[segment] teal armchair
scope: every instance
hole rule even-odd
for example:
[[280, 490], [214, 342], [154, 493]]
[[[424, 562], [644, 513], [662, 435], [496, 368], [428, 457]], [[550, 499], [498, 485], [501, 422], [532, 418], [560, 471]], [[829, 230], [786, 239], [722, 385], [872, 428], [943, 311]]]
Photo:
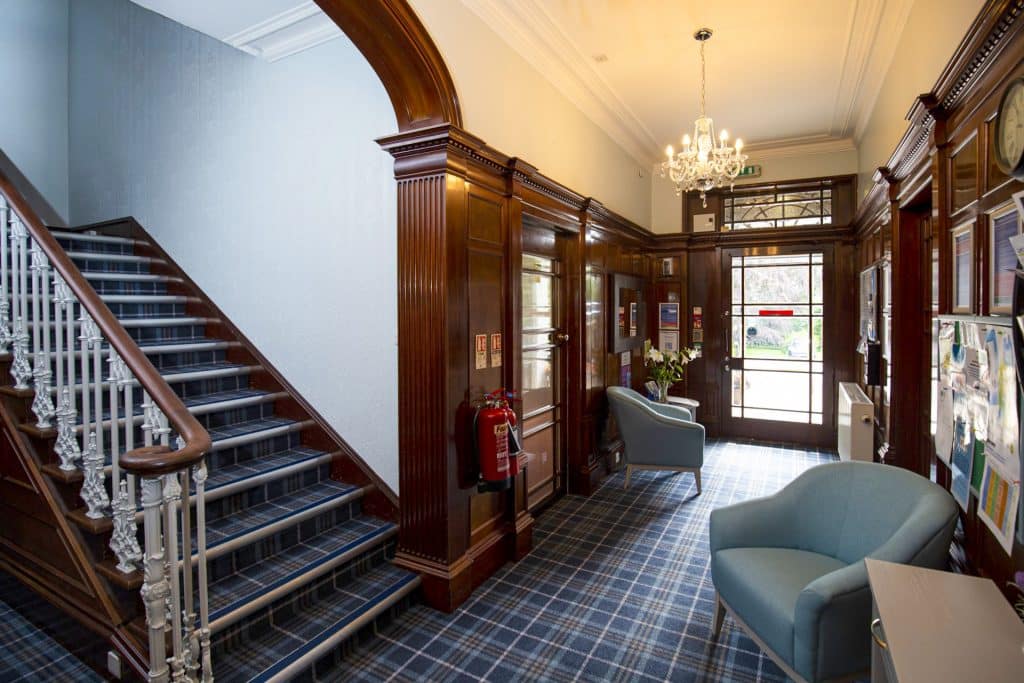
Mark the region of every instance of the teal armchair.
[[805, 472], [775, 495], [713, 510], [710, 519], [711, 570], [717, 599], [712, 638], [717, 639], [723, 618], [727, 612], [789, 676], [798, 681], [822, 681], [847, 678], [870, 670], [870, 634], [872, 602], [864, 561], [866, 557], [944, 570], [957, 517], [957, 505], [943, 488], [908, 470], [873, 463], [844, 462], [821, 465]]
[[629, 486], [632, 469], [648, 469], [692, 472], [695, 476], [697, 493], [701, 493], [701, 469], [703, 462], [704, 438], [704, 427], [693, 420], [692, 414], [684, 407], [652, 402], [633, 390], [621, 387], [609, 387], [606, 391], [610, 408], [622, 435], [625, 446], [626, 474], [625, 487]]

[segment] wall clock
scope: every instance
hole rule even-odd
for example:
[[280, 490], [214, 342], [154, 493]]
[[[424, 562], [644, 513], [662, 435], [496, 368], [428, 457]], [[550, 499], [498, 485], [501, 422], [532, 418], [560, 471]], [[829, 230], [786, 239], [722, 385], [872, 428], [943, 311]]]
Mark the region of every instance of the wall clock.
[[1002, 172], [1019, 180], [1024, 180], [1024, 78], [1018, 77], [1007, 86], [1001, 99], [997, 116], [993, 143], [995, 161]]

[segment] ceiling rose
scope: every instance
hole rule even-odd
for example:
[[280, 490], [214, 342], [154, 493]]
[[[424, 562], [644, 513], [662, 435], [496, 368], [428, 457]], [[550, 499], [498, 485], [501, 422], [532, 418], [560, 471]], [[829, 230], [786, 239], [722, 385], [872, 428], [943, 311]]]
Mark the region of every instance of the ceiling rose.
[[705, 42], [713, 35], [710, 28], [700, 28], [693, 36], [699, 43], [701, 65], [700, 116], [695, 120], [693, 139], [687, 134], [682, 137], [682, 148], [677, 154], [671, 145], [666, 148], [667, 160], [661, 164], [661, 177], [668, 176], [675, 185], [677, 195], [693, 190], [698, 190], [703, 204], [706, 208], [706, 191], [729, 184], [731, 189], [735, 179], [744, 166], [747, 156], [742, 154], [743, 142], [738, 138], [733, 147], [728, 144], [728, 132], [723, 129], [716, 139], [713, 120], [706, 116], [706, 73], [704, 52]]

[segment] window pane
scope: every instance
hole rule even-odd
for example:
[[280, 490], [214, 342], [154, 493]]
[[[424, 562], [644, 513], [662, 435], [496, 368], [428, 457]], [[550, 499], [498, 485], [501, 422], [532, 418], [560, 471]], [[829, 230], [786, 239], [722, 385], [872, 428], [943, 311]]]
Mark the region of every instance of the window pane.
[[546, 258], [527, 254], [523, 254], [523, 268], [527, 270], [534, 270], [546, 272], [553, 272], [553, 260]]
[[745, 370], [744, 374], [743, 393], [744, 407], [776, 409], [798, 411], [808, 411], [810, 407], [810, 389], [807, 375], [802, 373], [786, 373]]
[[809, 319], [805, 317], [746, 317], [744, 321], [745, 342], [744, 353], [745, 357], [762, 358], [782, 358], [807, 359], [810, 355]]
[[798, 412], [764, 409], [754, 409], [744, 408], [744, 418], [791, 422], [798, 423], [808, 423], [810, 415], [806, 412]]
[[744, 280], [745, 291], [744, 295], [746, 304], [767, 303], [809, 303], [809, 274], [807, 266], [775, 266], [777, 267], [749, 268], [745, 269]]
[[552, 350], [537, 350], [535, 351], [524, 351], [522, 357], [523, 368], [522, 373], [522, 382], [523, 386], [522, 397], [524, 415], [537, 409], [550, 405], [554, 402], [554, 396], [552, 379], [553, 371]]
[[522, 276], [522, 299], [523, 330], [550, 329], [553, 325], [552, 297], [553, 293], [553, 276], [525, 273]]

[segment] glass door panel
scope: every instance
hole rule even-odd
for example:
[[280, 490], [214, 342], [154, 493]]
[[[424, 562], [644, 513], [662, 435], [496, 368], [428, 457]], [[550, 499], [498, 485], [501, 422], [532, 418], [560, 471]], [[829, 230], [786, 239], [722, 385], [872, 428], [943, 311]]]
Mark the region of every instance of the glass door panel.
[[524, 253], [522, 276], [522, 419], [523, 448], [530, 456], [526, 471], [528, 508], [532, 510], [549, 500], [562, 489], [563, 470], [561, 462], [561, 365], [560, 309], [557, 302], [560, 289], [559, 262], [554, 259]]
[[821, 253], [772, 256], [735, 256], [731, 258], [731, 310], [729, 374], [730, 415], [734, 418], [781, 421], [820, 425], [823, 421], [823, 320], [824, 316], [823, 257]]

